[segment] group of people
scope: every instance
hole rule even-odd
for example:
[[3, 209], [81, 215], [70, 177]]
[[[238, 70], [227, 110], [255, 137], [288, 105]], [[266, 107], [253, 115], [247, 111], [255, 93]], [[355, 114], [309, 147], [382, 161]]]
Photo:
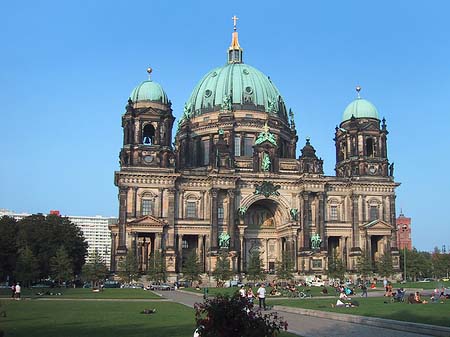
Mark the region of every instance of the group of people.
[[11, 298], [15, 299], [16, 300], [20, 300], [21, 298], [21, 287], [19, 283], [14, 283], [11, 287]]
[[253, 305], [254, 299], [258, 297], [259, 303], [259, 308], [265, 310], [266, 308], [265, 297], [266, 299], [266, 290], [265, 285], [263, 282], [258, 289], [256, 295], [255, 295], [251, 286], [250, 285], [247, 289], [242, 285], [239, 291], [241, 298], [246, 298], [248, 302], [252, 305]]
[[348, 296], [345, 292], [346, 291], [341, 291], [337, 300], [336, 303], [331, 305], [333, 307], [358, 307], [359, 305], [359, 303]]

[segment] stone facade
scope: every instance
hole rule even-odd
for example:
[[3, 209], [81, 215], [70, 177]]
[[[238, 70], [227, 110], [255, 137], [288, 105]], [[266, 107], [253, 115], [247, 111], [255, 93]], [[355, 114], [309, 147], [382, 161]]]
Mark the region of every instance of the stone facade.
[[[119, 222], [112, 227], [112, 269], [117, 268], [118, 261], [131, 249], [135, 250], [141, 271], [145, 272], [151, 254], [158, 250], [165, 256], [167, 272], [173, 279], [183, 273], [183, 260], [194, 250], [198, 256], [205, 274], [214, 269], [217, 255], [223, 248], [228, 252], [231, 266], [236, 273], [245, 273], [252, 250], [258, 250], [267, 271], [272, 272], [283, 255], [291, 256], [298, 274], [326, 274], [329, 255], [337, 253], [350, 273], [355, 271], [358, 257], [366, 251], [374, 262], [387, 251], [392, 254], [394, 267], [398, 269], [399, 263], [396, 234], [395, 189], [398, 185], [393, 179], [393, 164], [389, 165], [387, 154], [387, 130], [385, 121], [370, 117], [345, 119], [335, 131], [336, 161], [336, 176], [324, 176], [322, 164], [308, 138], [300, 154], [296, 158], [297, 133], [292, 112], [287, 110], [281, 97], [264, 105], [255, 104], [250, 87], [246, 87], [241, 97], [236, 95], [237, 88], [231, 88], [232, 94], [220, 104], [213, 101], [196, 109], [187, 103], [183, 116], [179, 122], [174, 144], [171, 144], [174, 121], [170, 100], [129, 100], [122, 122], [124, 143], [120, 155], [121, 170], [115, 173], [115, 184], [119, 190]], [[230, 240], [220, 248], [219, 237], [225, 232]], [[242, 54], [231, 63], [242, 64]], [[205, 97], [212, 94], [206, 90]]]

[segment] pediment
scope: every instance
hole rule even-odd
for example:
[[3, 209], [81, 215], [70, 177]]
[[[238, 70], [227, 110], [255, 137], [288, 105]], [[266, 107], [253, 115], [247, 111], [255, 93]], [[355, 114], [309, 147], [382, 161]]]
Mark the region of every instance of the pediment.
[[368, 230], [388, 230], [390, 231], [394, 229], [394, 227], [388, 223], [382, 220], [377, 219], [362, 225], [361, 228]]
[[168, 224], [163, 220], [157, 218], [151, 215], [147, 215], [142, 217], [141, 217], [131, 221], [128, 224], [128, 226], [145, 227], [162, 227]]

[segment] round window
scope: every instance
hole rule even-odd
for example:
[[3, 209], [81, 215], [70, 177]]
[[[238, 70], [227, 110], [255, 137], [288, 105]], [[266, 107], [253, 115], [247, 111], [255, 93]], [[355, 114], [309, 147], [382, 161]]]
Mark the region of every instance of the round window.
[[209, 98], [207, 97], [210, 97], [212, 95], [212, 91], [208, 89], [205, 91], [205, 95], [204, 93], [205, 97]]
[[248, 85], [245, 89], [245, 92], [248, 94], [252, 94], [253, 93], [253, 89], [249, 86]]

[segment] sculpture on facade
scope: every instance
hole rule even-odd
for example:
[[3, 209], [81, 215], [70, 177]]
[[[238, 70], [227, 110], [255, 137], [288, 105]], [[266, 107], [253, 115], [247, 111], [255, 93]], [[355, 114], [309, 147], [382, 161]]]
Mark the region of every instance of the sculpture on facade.
[[272, 182], [264, 181], [260, 184], [262, 185], [254, 184], [255, 188], [254, 195], [263, 195], [267, 198], [272, 195], [275, 196], [280, 196], [280, 192], [277, 191], [282, 187], [279, 185], [274, 185]]
[[291, 208], [290, 211], [290, 213], [292, 220], [297, 221], [298, 219], [298, 209], [296, 208]]
[[238, 212], [239, 216], [244, 217], [247, 211], [247, 207], [243, 206], [241, 206], [240, 208], [239, 206]]
[[270, 169], [271, 163], [270, 158], [268, 154], [264, 152], [262, 161], [261, 166], [262, 171], [268, 172]]
[[314, 249], [319, 249], [322, 241], [319, 234], [317, 233], [313, 235], [312, 234], [311, 241], [311, 248]]
[[275, 146], [277, 146], [277, 143], [274, 135], [269, 131], [269, 126], [268, 128], [267, 120], [263, 128], [263, 132], [260, 133], [257, 138], [255, 142], [255, 145], [258, 145], [266, 141], [268, 141], [274, 145]]
[[222, 232], [219, 237], [219, 248], [229, 248], [230, 244], [230, 235], [228, 233], [224, 232]]

